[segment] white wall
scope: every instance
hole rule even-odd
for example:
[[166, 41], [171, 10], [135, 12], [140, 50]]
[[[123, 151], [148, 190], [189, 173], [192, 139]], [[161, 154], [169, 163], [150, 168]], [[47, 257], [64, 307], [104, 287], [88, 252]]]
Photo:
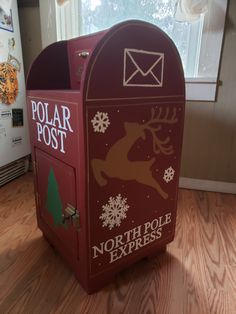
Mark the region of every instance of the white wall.
[[30, 66], [33, 61], [40, 52], [42, 50], [41, 35], [39, 8], [37, 7], [19, 7], [18, 11], [19, 11], [20, 32], [21, 32], [22, 45], [24, 64], [25, 74], [26, 78]]
[[219, 78], [222, 82], [222, 86], [218, 87], [218, 96], [216, 102], [187, 102], [186, 107], [186, 112], [184, 138], [182, 165], [181, 175], [185, 177], [200, 179], [229, 182], [236, 183], [236, 62], [235, 58], [236, 54], [236, 1], [231, 0], [229, 3], [229, 8], [226, 23], [226, 27], [221, 66]]

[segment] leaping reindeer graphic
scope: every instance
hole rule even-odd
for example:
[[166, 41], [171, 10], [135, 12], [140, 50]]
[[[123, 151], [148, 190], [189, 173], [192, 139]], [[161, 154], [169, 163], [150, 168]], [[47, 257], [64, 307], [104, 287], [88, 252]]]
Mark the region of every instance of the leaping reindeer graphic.
[[168, 136], [163, 140], [159, 139], [156, 133], [161, 129], [163, 124], [175, 124], [178, 120], [176, 116], [176, 108], [174, 108], [172, 114], [170, 112], [170, 108], [167, 107], [164, 113], [161, 107], [156, 114], [154, 107], [151, 111], [151, 119], [144, 124], [133, 122], [125, 122], [124, 126], [126, 134], [111, 147], [106, 156], [105, 160], [96, 159], [92, 159], [91, 163], [93, 172], [97, 182], [101, 186], [105, 186], [107, 183], [107, 179], [102, 175], [104, 174], [109, 178], [116, 178], [127, 181], [134, 180], [139, 183], [149, 186], [155, 189], [164, 199], [168, 199], [168, 194], [164, 191], [158, 182], [153, 178], [151, 168], [157, 157], [153, 157], [151, 160], [145, 161], [130, 161], [128, 158], [128, 154], [132, 147], [139, 138], [146, 139], [145, 131], [149, 131], [152, 136], [154, 154], [157, 155], [161, 153], [165, 155], [170, 155], [174, 153], [173, 145], [170, 144], [170, 137]]

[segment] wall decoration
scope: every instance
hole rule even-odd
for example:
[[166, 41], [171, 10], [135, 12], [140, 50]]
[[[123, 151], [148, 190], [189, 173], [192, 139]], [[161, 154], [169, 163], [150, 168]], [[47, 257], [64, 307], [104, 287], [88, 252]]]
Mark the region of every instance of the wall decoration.
[[[91, 163], [94, 176], [97, 182], [101, 186], [105, 186], [107, 183], [107, 178], [116, 178], [127, 181], [134, 180], [139, 183], [153, 188], [160, 194], [162, 198], [167, 199], [168, 195], [153, 176], [151, 168], [155, 162], [157, 154], [171, 155], [175, 152], [173, 146], [170, 142], [170, 137], [168, 136], [163, 139], [159, 139], [157, 132], [161, 129], [163, 124], [175, 124], [178, 120], [176, 115], [177, 111], [176, 107], [174, 107], [172, 112], [168, 106], [165, 111], [160, 108], [156, 111], [152, 107], [150, 120], [143, 124], [135, 122], [124, 122], [125, 135], [112, 145], [106, 156], [105, 160], [97, 159], [92, 159]], [[153, 155], [154, 155], [150, 160], [138, 161], [129, 161], [128, 156], [129, 152], [137, 140], [141, 138], [144, 140], [146, 139], [146, 132], [148, 132], [152, 135]], [[106, 178], [102, 175], [105, 174]]]
[[19, 60], [11, 54], [9, 52], [7, 62], [14, 66], [17, 71], [20, 72], [21, 70], [21, 64]]
[[6, 109], [8, 110], [3, 109], [1, 110], [0, 111], [0, 120], [10, 119], [12, 115], [12, 114], [11, 110]]
[[13, 109], [12, 110], [12, 126], [15, 127], [22, 127], [24, 125], [23, 116], [23, 109], [21, 108], [15, 108]]
[[0, 127], [0, 140], [1, 140], [5, 138], [6, 138], [6, 131], [5, 126], [4, 128], [1, 124]]
[[18, 83], [17, 72], [19, 72], [21, 68], [21, 65], [19, 61], [14, 57], [10, 54], [9, 53], [7, 62], [4, 62], [0, 63], [0, 102], [7, 105], [14, 103], [18, 94]]
[[18, 88], [17, 71], [15, 67], [9, 63], [7, 62], [2, 62], [4, 63], [0, 63], [0, 102], [9, 105], [15, 102], [15, 100], [18, 94]]
[[3, 29], [7, 31], [13, 32], [14, 31], [13, 24], [12, 15], [12, 11], [11, 9], [9, 13], [8, 13], [4, 10], [2, 6], [0, 4], [0, 29]]
[[15, 146], [17, 146], [22, 144], [22, 136], [15, 136], [17, 137], [13, 137], [12, 140], [12, 144], [13, 148]]
[[121, 225], [121, 221], [125, 219], [127, 217], [126, 212], [128, 211], [129, 207], [127, 203], [127, 198], [122, 198], [121, 194], [119, 194], [115, 197], [110, 197], [108, 202], [109, 203], [102, 206], [103, 212], [101, 216], [99, 218], [104, 221], [103, 222], [103, 227], [108, 227], [109, 229], [110, 230], [114, 228], [115, 226], [119, 227]]
[[10, 38], [8, 40], [8, 46], [9, 52], [10, 52], [14, 51], [15, 47], [15, 41], [14, 37]]

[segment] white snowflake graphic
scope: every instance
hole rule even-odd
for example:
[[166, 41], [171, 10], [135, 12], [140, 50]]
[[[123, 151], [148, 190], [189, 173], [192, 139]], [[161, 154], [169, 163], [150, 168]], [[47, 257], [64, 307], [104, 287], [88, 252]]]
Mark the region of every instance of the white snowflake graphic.
[[175, 171], [171, 166], [165, 170], [163, 178], [167, 183], [173, 180], [175, 172]]
[[107, 227], [111, 230], [112, 228], [116, 226], [120, 226], [122, 220], [126, 218], [126, 212], [128, 211], [129, 207], [129, 205], [125, 202], [127, 202], [127, 198], [122, 198], [121, 194], [119, 194], [115, 197], [110, 197], [108, 201], [108, 204], [106, 204], [102, 206], [103, 212], [101, 216], [99, 218], [104, 221], [103, 222], [103, 227]]
[[97, 112], [93, 119], [91, 121], [93, 126], [94, 132], [105, 133], [106, 130], [110, 124], [109, 117], [108, 118], [108, 113], [102, 112]]

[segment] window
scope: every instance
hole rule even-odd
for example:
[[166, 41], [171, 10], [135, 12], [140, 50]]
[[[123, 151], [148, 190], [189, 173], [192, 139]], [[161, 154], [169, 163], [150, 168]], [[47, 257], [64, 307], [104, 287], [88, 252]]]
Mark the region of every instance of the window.
[[[177, 47], [181, 57], [184, 69], [186, 81], [186, 95], [188, 100], [215, 100], [216, 89], [224, 26], [227, 2], [227, 0], [138, 0], [68, 0], [62, 1], [54, 0], [56, 20], [56, 26], [57, 40], [69, 39], [77, 36], [91, 33], [108, 28], [121, 21], [129, 19], [142, 19], [157, 25], [169, 35], [175, 43]], [[195, 15], [190, 9], [195, 9]], [[203, 7], [198, 7], [200, 2]]]
[[[203, 18], [201, 18], [196, 23], [178, 22], [173, 18], [176, 8], [176, 0], [151, 0], [102, 0], [81, 0], [81, 18], [79, 30], [79, 34], [82, 35], [99, 31], [110, 27], [115, 24], [128, 19], [143, 19], [156, 25], [166, 32], [172, 39], [175, 43], [181, 55], [186, 77], [196, 77], [199, 54], [198, 44], [201, 32]], [[57, 35], [60, 36], [60, 30]], [[74, 35], [77, 36], [78, 32]]]

